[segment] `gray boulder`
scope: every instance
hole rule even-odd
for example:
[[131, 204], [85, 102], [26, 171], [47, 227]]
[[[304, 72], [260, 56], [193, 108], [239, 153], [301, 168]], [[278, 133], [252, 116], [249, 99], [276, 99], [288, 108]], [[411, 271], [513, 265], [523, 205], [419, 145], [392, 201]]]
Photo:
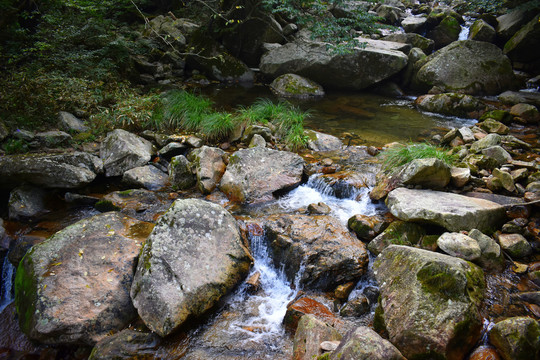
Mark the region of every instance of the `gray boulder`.
[[379, 255], [384, 249], [393, 244], [396, 245], [417, 246], [426, 234], [426, 230], [420, 225], [415, 223], [396, 220], [392, 222], [384, 231], [369, 242], [368, 249], [375, 255]]
[[504, 360], [540, 360], [540, 325], [537, 320], [527, 317], [514, 317], [499, 322], [493, 326], [489, 333], [489, 340], [495, 346], [502, 356]]
[[423, 16], [409, 16], [402, 20], [401, 25], [404, 29], [406, 33], [423, 33], [426, 27], [427, 17]]
[[97, 175], [103, 171], [103, 162], [97, 157], [86, 153], [78, 152], [54, 155], [36, 154], [12, 155], [8, 155], [0, 157], [0, 185], [7, 188], [11, 188], [19, 185], [22, 183], [27, 183], [47, 188], [63, 188], [68, 189], [81, 187], [86, 185], [93, 181]]
[[184, 155], [179, 155], [172, 158], [168, 168], [169, 174], [169, 179], [171, 186], [175, 189], [181, 190], [185, 190], [193, 187], [196, 183], [196, 177], [193, 172], [191, 164]]
[[428, 32], [426, 36], [434, 41], [434, 48], [439, 49], [450, 44], [455, 41], [458, 40], [461, 29], [460, 23], [454, 16], [448, 15], [443, 18], [437, 26]]
[[503, 52], [514, 62], [525, 63], [531, 63], [532, 67], [537, 70], [540, 69], [540, 63], [538, 60], [540, 56], [540, 50], [537, 45], [540, 39], [540, 13], [515, 34], [504, 46]]
[[11, 190], [8, 203], [9, 218], [13, 220], [31, 220], [36, 218], [37, 216], [42, 215], [47, 212], [45, 204], [47, 194], [46, 190], [28, 185], [23, 185]]
[[58, 117], [59, 125], [63, 130], [67, 131], [84, 132], [88, 131], [88, 127], [84, 123], [84, 122], [76, 117], [72, 114], [64, 111], [60, 111]]
[[371, 42], [364, 48], [356, 48], [353, 52], [345, 54], [332, 53], [324, 43], [303, 41], [292, 42], [266, 53], [261, 59], [260, 68], [262, 73], [267, 76], [273, 78], [286, 73], [292, 73], [309, 78], [324, 87], [357, 90], [361, 90], [381, 81], [395, 74], [407, 65], [407, 56], [401, 52], [393, 50], [379, 49]]
[[427, 158], [425, 159], [415, 159], [404, 167], [400, 174], [403, 184], [408, 185], [419, 185], [425, 188], [444, 188], [450, 181], [451, 176], [450, 172], [450, 168], [444, 161], [434, 158]]
[[166, 186], [168, 180], [168, 176], [164, 172], [160, 170], [156, 167], [152, 165], [143, 166], [131, 169], [125, 172], [122, 179], [122, 182], [130, 186], [137, 187], [141, 187], [145, 188], [149, 190], [158, 190]]
[[323, 87], [307, 78], [294, 74], [285, 74], [276, 78], [270, 85], [270, 87], [278, 96], [292, 98], [299, 98], [301, 99], [324, 96], [324, 92]]
[[301, 181], [304, 167], [304, 160], [298, 155], [290, 152], [273, 150], [259, 147], [240, 150], [231, 155], [227, 168], [219, 186], [220, 190], [225, 193], [231, 201], [254, 203], [272, 200], [276, 191], [291, 189], [298, 185]]
[[485, 21], [481, 19], [477, 19], [473, 24], [470, 29], [468, 37], [469, 40], [482, 41], [489, 42], [493, 42], [496, 36], [496, 30], [490, 25]]
[[518, 8], [501, 16], [497, 17], [497, 35], [504, 41], [509, 40], [521, 27], [525, 25], [536, 15], [536, 10], [524, 8]]
[[134, 268], [138, 254], [151, 226], [115, 212], [111, 212], [82, 220], [60, 231], [46, 241], [32, 247], [20, 263], [17, 271], [15, 288], [16, 296], [15, 300], [19, 314], [19, 323], [22, 331], [31, 339], [48, 344], [87, 344], [92, 345], [104, 338], [112, 331], [117, 331], [128, 325], [136, 316], [129, 294]]
[[466, 235], [459, 233], [450, 233], [446, 232], [441, 235], [437, 240], [437, 244], [440, 249], [449, 255], [457, 257], [465, 260], [472, 261], [479, 259], [481, 255], [481, 250], [479, 245], [477, 241], [470, 237]]
[[373, 330], [365, 326], [359, 326], [356, 330], [352, 331], [345, 336], [336, 350], [331, 353], [329, 357], [330, 360], [358, 360], [362, 359], [377, 360], [405, 360], [405, 358], [397, 348], [389, 341], [383, 338]]
[[191, 166], [196, 176], [197, 186], [199, 190], [203, 194], [209, 194], [217, 187], [225, 171], [226, 167], [225, 163], [223, 159], [226, 153], [222, 150], [214, 147], [202, 146], [201, 148], [193, 150], [188, 156], [188, 158], [191, 162]]
[[492, 271], [501, 271], [504, 267], [504, 257], [500, 247], [495, 240], [479, 231], [478, 229], [474, 229], [469, 232], [468, 236], [476, 240], [481, 250], [481, 257], [475, 262], [483, 268]]
[[101, 144], [100, 151], [100, 156], [103, 162], [106, 177], [117, 176], [121, 176], [126, 171], [141, 166], [146, 165], [150, 160], [154, 151], [152, 144], [148, 141], [136, 135], [121, 129], [116, 129], [108, 134]]
[[88, 359], [91, 360], [125, 360], [149, 357], [153, 357], [158, 350], [161, 338], [155, 334], [128, 329], [124, 330], [109, 336], [95, 345]]
[[131, 290], [131, 297], [140, 317], [149, 328], [161, 336], [166, 336], [184, 323], [187, 319], [200, 316], [210, 309], [246, 275], [251, 261], [248, 251], [243, 245], [236, 220], [220, 206], [206, 201], [194, 199], [176, 200], [169, 209], [158, 221], [142, 249]]
[[415, 101], [415, 105], [422, 110], [451, 116], [470, 117], [470, 114], [483, 108], [482, 103], [474, 97], [470, 95], [455, 93], [441, 93], [443, 94], [423, 95], [418, 97]]
[[335, 328], [324, 322], [311, 314], [303, 315], [298, 323], [294, 338], [293, 358], [297, 360], [310, 360], [320, 355], [321, 355], [321, 343], [325, 341], [337, 341], [341, 340], [342, 336]]
[[338, 285], [357, 280], [365, 272], [368, 261], [368, 255], [364, 244], [349, 233], [347, 228], [336, 219], [329, 216], [283, 215], [273, 215], [264, 219], [264, 226], [274, 254], [274, 261], [277, 267], [283, 267], [286, 274], [290, 281], [294, 281], [302, 265], [305, 266], [305, 270], [301, 275], [299, 281], [304, 289], [318, 289], [326, 291], [332, 290]]
[[448, 230], [457, 232], [463, 230], [467, 231], [476, 228], [483, 232], [492, 232], [499, 228], [505, 220], [505, 212], [504, 207], [493, 202], [481, 199], [473, 198], [451, 193], [440, 192], [428, 190], [415, 190], [403, 188], [399, 188], [390, 192], [387, 198], [387, 205], [391, 213], [398, 218], [404, 221], [417, 221], [430, 223], [444, 227]]
[[433, 50], [434, 42], [433, 40], [424, 37], [418, 34], [414, 33], [406, 33], [402, 34], [392, 34], [384, 37], [383, 40], [402, 43], [408, 44], [415, 48], [419, 48], [425, 53], [429, 53]]
[[414, 79], [415, 86], [421, 90], [428, 90], [435, 87], [445, 92], [459, 92], [473, 95], [480, 94], [494, 95], [512, 87], [515, 78], [510, 61], [495, 44], [469, 40], [455, 42], [439, 50], [416, 64], [418, 71]]
[[496, 146], [501, 144], [502, 139], [500, 135], [496, 134], [488, 134], [488, 135], [472, 144], [471, 148], [470, 149], [471, 152], [476, 153], [480, 152], [484, 149], [485, 149]]
[[342, 149], [343, 144], [341, 140], [335, 136], [319, 132], [312, 130], [305, 130], [305, 133], [309, 138], [307, 146], [311, 150], [319, 152], [334, 151]]
[[429, 251], [404, 246], [392, 245], [384, 250], [374, 263], [375, 277], [380, 286], [380, 303], [375, 316], [374, 325], [376, 330], [386, 330], [390, 340], [406, 358], [463, 359], [479, 338], [482, 327], [482, 317], [479, 310], [485, 291], [484, 273], [480, 268], [473, 264], [457, 258]]
[[71, 135], [70, 135], [63, 131], [51, 130], [52, 131], [40, 132], [35, 134], [35, 139], [41, 147], [55, 147], [66, 144], [72, 139]]
[[499, 243], [502, 249], [506, 252], [513, 258], [523, 258], [532, 254], [533, 250], [531, 245], [526, 239], [523, 235], [514, 233], [515, 234], [499, 234], [498, 237]]

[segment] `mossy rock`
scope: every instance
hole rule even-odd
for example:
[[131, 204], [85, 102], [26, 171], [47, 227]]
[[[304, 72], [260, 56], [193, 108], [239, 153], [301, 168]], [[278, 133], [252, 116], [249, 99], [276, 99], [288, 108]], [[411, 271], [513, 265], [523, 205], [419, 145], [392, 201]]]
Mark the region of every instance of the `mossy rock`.
[[295, 74], [285, 74], [278, 77], [270, 84], [270, 88], [279, 96], [293, 98], [307, 98], [324, 96], [324, 92], [323, 87], [313, 81]]

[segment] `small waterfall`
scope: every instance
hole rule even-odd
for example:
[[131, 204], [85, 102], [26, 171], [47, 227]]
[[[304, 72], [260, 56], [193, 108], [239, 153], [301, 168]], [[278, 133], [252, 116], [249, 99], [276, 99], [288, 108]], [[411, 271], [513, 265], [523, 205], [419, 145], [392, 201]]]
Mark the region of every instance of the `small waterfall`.
[[8, 259], [8, 255], [6, 254], [2, 265], [1, 272], [0, 295], [0, 312], [2, 312], [6, 306], [10, 304], [14, 300], [13, 287], [14, 283], [15, 267], [10, 263]]
[[358, 188], [344, 181], [340, 181], [332, 186], [325, 182], [319, 173], [310, 177], [307, 183], [298, 187], [279, 200], [279, 204], [285, 212], [291, 212], [308, 206], [313, 203], [323, 202], [331, 208], [330, 215], [336, 217], [345, 225], [349, 218], [357, 214], [362, 214], [370, 216], [375, 215], [383, 210], [384, 206], [372, 204], [368, 196], [369, 188]]
[[465, 24], [461, 25], [461, 32], [460, 32], [458, 40], [467, 40], [469, 35], [470, 27], [472, 26], [473, 22], [471, 18], [469, 17], [464, 17], [465, 22], [463, 23]]

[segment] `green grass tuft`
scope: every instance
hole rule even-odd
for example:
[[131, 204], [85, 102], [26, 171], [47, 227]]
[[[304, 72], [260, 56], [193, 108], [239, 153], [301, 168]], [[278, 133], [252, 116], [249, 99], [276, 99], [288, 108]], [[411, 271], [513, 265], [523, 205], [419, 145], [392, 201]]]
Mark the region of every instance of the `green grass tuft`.
[[383, 164], [382, 168], [384, 172], [391, 172], [403, 165], [404, 165], [416, 159], [435, 158], [441, 160], [449, 165], [454, 165], [457, 156], [448, 154], [446, 151], [439, 149], [432, 145], [425, 143], [418, 143], [420, 144], [397, 145], [387, 149], [380, 154], [383, 160]]

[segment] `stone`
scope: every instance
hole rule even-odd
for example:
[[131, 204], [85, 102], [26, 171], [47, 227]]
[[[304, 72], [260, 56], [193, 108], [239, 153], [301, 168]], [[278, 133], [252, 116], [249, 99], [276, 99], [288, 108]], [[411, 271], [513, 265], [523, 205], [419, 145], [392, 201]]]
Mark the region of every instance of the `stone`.
[[518, 258], [518, 259], [526, 257], [532, 254], [533, 250], [529, 242], [520, 234], [499, 234], [498, 239], [501, 249], [508, 253], [512, 258]]
[[273, 142], [274, 138], [272, 132], [272, 131], [269, 127], [258, 125], [251, 125], [246, 128], [242, 137], [242, 142], [246, 143], [247, 144], [251, 142], [253, 136], [255, 135], [259, 135], [263, 137], [266, 142]]
[[331, 210], [329, 206], [322, 202], [318, 202], [320, 203], [313, 203], [309, 205], [308, 206], [308, 213], [312, 215], [326, 215], [330, 214]]
[[489, 119], [493, 119], [507, 125], [511, 123], [512, 119], [512, 117], [509, 111], [497, 109], [493, 110], [491, 110], [486, 112], [481, 116], [479, 120], [482, 121]]
[[463, 139], [464, 143], [470, 143], [474, 141], [475, 141], [475, 139], [473, 131], [469, 128], [464, 126], [464, 127], [459, 128], [458, 131], [459, 136]]
[[226, 165], [223, 159], [225, 155], [225, 152], [219, 148], [211, 147], [205, 145], [198, 149], [193, 150], [188, 156], [188, 158], [191, 162], [191, 166], [196, 176], [197, 183], [197, 187], [202, 194], [209, 194], [217, 187], [226, 169]]
[[326, 88], [334, 88], [356, 90], [361, 90], [390, 77], [405, 67], [407, 63], [407, 56], [400, 51], [379, 49], [370, 43], [364, 48], [355, 48], [352, 52], [345, 54], [339, 54], [329, 51], [326, 44], [317, 42], [296, 41], [287, 44], [264, 54], [261, 59], [260, 70], [266, 76], [274, 78], [283, 74], [292, 73], [309, 78]]
[[451, 173], [451, 181], [452, 183], [455, 187], [460, 188], [466, 185], [469, 181], [471, 177], [471, 172], [469, 168], [455, 167], [451, 167], [450, 171]]
[[382, 231], [386, 229], [389, 225], [389, 221], [381, 216], [376, 215], [372, 216], [357, 214], [348, 219], [348, 226], [356, 235], [360, 240], [365, 241], [370, 241]]
[[514, 317], [499, 322], [495, 324], [489, 333], [489, 340], [497, 349], [504, 360], [523, 360], [527, 359], [536, 360], [540, 359], [540, 325], [536, 319], [525, 317]]
[[514, 76], [510, 61], [496, 45], [490, 43], [468, 40], [454, 42], [432, 54], [416, 65], [418, 69], [414, 79], [415, 87], [421, 90], [428, 90], [435, 86], [445, 92], [458, 92], [473, 95], [483, 94], [494, 95], [512, 87]]
[[499, 95], [498, 98], [503, 104], [516, 105], [514, 104], [525, 103], [539, 107], [540, 107], [540, 93], [531, 92], [525, 91], [512, 91], [508, 90]]
[[473, 239], [476, 240], [481, 250], [481, 254], [480, 258], [476, 260], [476, 263], [480, 265], [481, 267], [490, 271], [502, 271], [504, 268], [504, 256], [498, 243], [494, 240], [477, 229], [473, 229], [469, 232], [468, 236]]
[[55, 147], [69, 143], [72, 139], [71, 135], [67, 134], [66, 132], [53, 130], [52, 131], [40, 132], [35, 134], [35, 140], [39, 142], [42, 147]]
[[26, 183], [46, 188], [51, 188], [70, 189], [82, 187], [90, 183], [95, 179], [97, 175], [103, 171], [103, 163], [98, 157], [85, 153], [79, 152], [53, 155], [39, 154], [7, 155], [0, 157], [0, 186], [7, 188], [12, 188], [22, 183]]
[[438, 238], [437, 243], [438, 247], [447, 254], [453, 256], [466, 260], [471, 261], [477, 260], [481, 255], [481, 250], [478, 242], [474, 239], [466, 235], [459, 233], [451, 233], [445, 232]]
[[434, 45], [434, 41], [415, 33], [406, 33], [402, 34], [396, 33], [398, 34], [392, 34], [384, 37], [383, 40], [396, 42], [410, 44], [414, 48], [419, 48], [425, 53], [431, 53]]
[[305, 130], [304, 133], [309, 139], [307, 145], [308, 149], [318, 152], [324, 152], [340, 150], [344, 146], [341, 140], [335, 136], [319, 132], [312, 130]]
[[251, 259], [247, 250], [243, 245], [238, 226], [233, 216], [220, 206], [206, 201], [195, 199], [175, 200], [166, 213], [160, 217], [152, 232], [146, 241], [140, 255], [131, 290], [131, 298], [140, 317], [147, 327], [162, 337], [168, 335], [184, 323], [187, 319], [199, 317], [213, 307], [226, 294], [243, 279], [249, 270]]
[[450, 168], [444, 161], [434, 158], [427, 158], [425, 159], [415, 159], [405, 166], [400, 175], [403, 184], [408, 185], [419, 185], [425, 188], [444, 188], [450, 181]]
[[269, 85], [272, 91], [278, 96], [290, 98], [299, 98], [301, 99], [317, 97], [321, 97], [325, 95], [324, 90], [320, 85], [304, 77], [294, 74], [284, 74], [279, 76]]
[[470, 150], [471, 152], [476, 153], [480, 152], [484, 149], [491, 147], [496, 146], [501, 144], [502, 138], [500, 135], [496, 134], [488, 134], [488, 135], [472, 144]]
[[481, 19], [477, 19], [470, 28], [468, 38], [470, 40], [490, 42], [494, 42], [496, 35], [496, 30], [489, 24], [485, 21]]
[[250, 148], [257, 147], [266, 147], [267, 144], [265, 139], [260, 135], [258, 134], [254, 134], [250, 142], [248, 147]]
[[61, 128], [66, 131], [82, 132], [86, 132], [90, 129], [84, 124], [84, 122], [71, 113], [63, 111], [60, 111], [58, 115], [58, 123]]
[[137, 358], [153, 357], [158, 350], [161, 339], [156, 334], [128, 329], [125, 329], [117, 333], [107, 337], [96, 344], [90, 355], [89, 360], [111, 360], [109, 359], [125, 360]]
[[39, 216], [44, 214], [49, 211], [45, 205], [47, 194], [47, 192], [43, 189], [28, 185], [21, 185], [10, 192], [8, 204], [9, 219], [14, 220], [34, 220]]
[[441, 114], [453, 116], [470, 117], [469, 114], [479, 110], [482, 106], [481, 104], [477, 99], [470, 95], [455, 93], [444, 93], [440, 94], [419, 96], [415, 101], [415, 105], [422, 110]]
[[383, 338], [373, 330], [365, 326], [360, 326], [346, 335], [342, 340], [337, 349], [330, 354], [329, 359], [332, 360], [356, 360], [360, 359], [381, 360], [405, 360], [405, 358], [397, 348], [389, 341]]
[[426, 230], [421, 225], [409, 222], [399, 221], [394, 221], [379, 235], [372, 240], [368, 245], [368, 249], [375, 255], [379, 255], [384, 249], [393, 244], [398, 245], [403, 245], [412, 246], [418, 244], [426, 233]]
[[287, 305], [287, 310], [283, 320], [286, 329], [295, 332], [298, 326], [300, 319], [306, 315], [313, 315], [318, 319], [330, 325], [338, 325], [341, 321], [323, 304], [307, 296], [302, 296], [299, 298], [294, 300]]
[[121, 129], [117, 129], [107, 134], [101, 145], [100, 152], [100, 156], [103, 161], [103, 165], [106, 177], [117, 176], [121, 176], [126, 171], [141, 166], [146, 165], [150, 160], [154, 152], [152, 144], [148, 141], [136, 135]]
[[314, 315], [306, 314], [299, 320], [294, 338], [293, 359], [302, 360], [310, 360], [322, 354], [321, 353], [320, 344], [325, 341], [337, 341], [341, 340], [342, 336], [337, 330], [324, 322], [318, 319]]
[[349, 317], [360, 317], [370, 312], [370, 302], [366, 296], [360, 296], [349, 300], [340, 310], [340, 316]]
[[520, 63], [531, 64], [532, 68], [537, 70], [540, 69], [540, 64], [538, 60], [540, 56], [540, 51], [537, 46], [536, 46], [540, 37], [540, 14], [538, 14], [519, 30], [514, 35], [504, 46], [503, 51], [514, 63], [518, 62]]
[[17, 272], [15, 283], [15, 301], [19, 315], [19, 323], [22, 330], [30, 339], [47, 344], [85, 344], [92, 345], [103, 339], [112, 331], [118, 331], [127, 326], [136, 316], [129, 294], [134, 269], [141, 246], [152, 227], [150, 223], [143, 223], [115, 212], [110, 212], [82, 220], [60, 231], [44, 242], [33, 246], [20, 263]]
[[515, 192], [516, 188], [512, 177], [509, 173], [502, 171], [498, 169], [494, 169], [492, 173], [492, 177], [488, 180], [487, 187], [493, 190], [498, 190], [503, 189], [509, 192]]
[[161, 189], [167, 185], [168, 181], [168, 175], [163, 172], [156, 167], [152, 165], [147, 165], [128, 170], [123, 174], [122, 182], [130, 186], [136, 187], [140, 187], [145, 188], [149, 190], [157, 190]]
[[535, 193], [540, 192], [540, 181], [534, 181], [532, 182], [531, 182], [527, 185], [526, 190], [527, 192], [531, 192]]
[[376, 11], [378, 16], [384, 19], [384, 23], [391, 25], [396, 25], [401, 18], [401, 13], [400, 9], [393, 6], [388, 5], [384, 4], [382, 4], [378, 6]]
[[463, 359], [480, 337], [482, 326], [482, 316], [479, 310], [484, 296], [485, 284], [483, 271], [475, 265], [458, 258], [425, 250], [405, 246], [391, 245], [378, 256], [374, 264], [374, 273], [381, 292], [379, 306], [376, 311], [374, 323], [375, 330], [387, 330], [389, 341], [397, 347], [406, 358]]
[[435, 28], [428, 32], [426, 36], [434, 41], [434, 47], [438, 49], [442, 48], [458, 40], [461, 29], [460, 23], [457, 19], [452, 16], [445, 16], [441, 21]]
[[398, 188], [389, 193], [387, 200], [387, 206], [391, 213], [399, 219], [406, 221], [420, 221], [441, 226], [450, 231], [456, 232], [463, 230], [468, 231], [475, 228], [483, 232], [492, 232], [497, 229], [503, 224], [505, 217], [505, 211], [503, 206], [487, 200], [473, 198], [461, 195], [450, 193], [440, 192], [429, 190], [414, 190], [402, 188]]
[[[283, 268], [288, 279], [293, 283], [297, 275], [302, 277], [298, 280], [303, 289], [331, 291], [338, 285], [358, 280], [365, 271], [369, 259], [365, 245], [349, 233], [348, 229], [334, 217], [322, 215], [317, 216], [295, 215], [282, 215], [273, 215], [263, 219], [268, 240], [273, 251], [273, 256], [276, 267]], [[298, 272], [303, 265], [305, 268], [304, 272]]]
[[229, 163], [220, 183], [219, 187], [222, 192], [226, 194], [229, 200], [246, 203], [254, 203], [268, 201], [274, 199], [274, 193], [280, 191], [292, 189], [301, 182], [304, 168], [304, 160], [298, 155], [290, 152], [273, 150], [266, 148], [255, 147], [253, 148], [240, 150], [234, 153], [230, 156]]
[[501, 166], [511, 161], [512, 160], [512, 156], [502, 147], [498, 145], [494, 146], [493, 146], [485, 148], [481, 150], [481, 153], [489, 158], [494, 159], [497, 165], [497, 166]]
[[177, 142], [170, 142], [158, 151], [158, 155], [167, 159], [171, 159], [172, 157], [181, 155], [185, 155], [186, 151], [187, 151], [188, 147], [186, 144]]
[[401, 25], [404, 29], [406, 33], [421, 33], [425, 30], [427, 18], [424, 16], [409, 16], [402, 20]]
[[520, 28], [526, 24], [536, 15], [536, 11], [533, 9], [527, 9], [524, 7], [522, 8], [517, 8], [512, 11], [505, 14], [501, 16], [497, 17], [497, 35], [505, 41], [509, 40]]
[[510, 110], [510, 114], [515, 117], [522, 119], [528, 124], [537, 124], [540, 120], [540, 114], [537, 108], [533, 105], [529, 104], [520, 103], [513, 106]]
[[169, 180], [171, 185], [173, 189], [184, 190], [188, 189], [192, 187], [196, 184], [196, 177], [192, 169], [191, 164], [184, 155], [179, 155], [172, 158], [168, 168], [169, 174]]
[[0, 313], [0, 347], [2, 350], [2, 355], [8, 359], [17, 356], [14, 354], [24, 353], [26, 357], [34, 356], [38, 359], [47, 346], [34, 343], [21, 331], [18, 322], [18, 316], [15, 304], [12, 302], [6, 305]]
[[501, 135], [505, 135], [509, 133], [509, 129], [507, 126], [500, 122], [496, 120], [491, 118], [487, 118], [482, 122], [476, 125], [478, 126], [482, 129], [489, 133], [493, 133]]

